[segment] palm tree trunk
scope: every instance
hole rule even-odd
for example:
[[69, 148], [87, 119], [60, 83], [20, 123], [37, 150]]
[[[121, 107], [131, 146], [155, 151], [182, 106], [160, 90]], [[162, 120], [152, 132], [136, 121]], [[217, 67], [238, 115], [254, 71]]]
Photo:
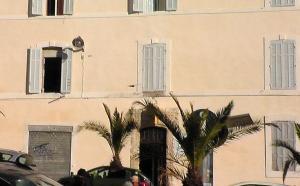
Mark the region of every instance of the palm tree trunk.
[[184, 180], [182, 181], [183, 185], [184, 186], [203, 186], [203, 182], [201, 172], [199, 170], [195, 169], [189, 168], [186, 176]]

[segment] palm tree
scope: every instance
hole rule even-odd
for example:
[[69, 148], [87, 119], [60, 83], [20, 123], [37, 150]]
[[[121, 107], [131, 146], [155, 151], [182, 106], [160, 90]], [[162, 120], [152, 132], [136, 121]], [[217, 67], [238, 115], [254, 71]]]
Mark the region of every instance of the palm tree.
[[[274, 144], [274, 145], [278, 147], [282, 147], [286, 149], [290, 152], [290, 156], [289, 157], [286, 161], [283, 170], [283, 183], [284, 183], [289, 167], [295, 165], [293, 164], [297, 164], [300, 165], [300, 152], [296, 151], [291, 145], [284, 141], [280, 140], [276, 140]], [[297, 124], [295, 123], [296, 134], [299, 140], [300, 140], [300, 124]]]
[[[228, 142], [239, 138], [244, 135], [257, 132], [263, 128], [260, 122], [253, 122], [250, 124], [238, 125], [240, 124], [234, 125], [228, 123], [228, 118], [233, 107], [233, 103], [232, 101], [225, 107], [216, 113], [211, 112], [207, 109], [194, 110], [191, 103], [191, 111], [184, 112], [179, 103], [176, 97], [170, 94], [177, 106], [179, 110], [183, 123], [182, 127], [178, 122], [170, 118], [162, 109], [158, 107], [156, 103], [148, 99], [143, 99], [145, 100], [135, 102], [135, 104], [141, 105], [145, 111], [153, 114], [165, 125], [175, 138], [180, 146], [187, 161], [187, 171], [182, 181], [184, 186], [203, 186], [201, 170], [204, 158], [211, 152]], [[179, 173], [176, 170], [175, 173]]]
[[92, 131], [97, 132], [100, 136], [100, 137], [104, 138], [107, 142], [108, 143], [113, 155], [113, 159], [111, 163], [111, 166], [117, 169], [122, 168], [122, 162], [121, 164], [120, 154], [122, 150], [125, 145], [126, 140], [133, 130], [137, 128], [137, 123], [134, 119], [133, 114], [133, 109], [129, 109], [129, 110], [124, 117], [123, 113], [119, 113], [116, 107], [112, 116], [110, 110], [107, 105], [103, 103], [104, 108], [109, 120], [110, 128], [110, 130], [104, 125], [102, 123], [95, 121], [87, 121], [82, 124], [84, 125], [80, 125], [78, 129], [78, 132], [83, 130], [83, 129]]

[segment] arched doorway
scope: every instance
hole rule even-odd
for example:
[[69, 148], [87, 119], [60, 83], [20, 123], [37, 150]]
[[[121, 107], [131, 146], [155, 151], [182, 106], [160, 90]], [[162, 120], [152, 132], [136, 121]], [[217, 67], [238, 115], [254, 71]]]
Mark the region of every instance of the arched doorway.
[[166, 134], [167, 132], [165, 128], [159, 127], [147, 127], [149, 128], [145, 128], [141, 129], [140, 134], [140, 169], [147, 177], [151, 179], [153, 186], [162, 186], [166, 185], [166, 177], [164, 177], [162, 173], [166, 168]]

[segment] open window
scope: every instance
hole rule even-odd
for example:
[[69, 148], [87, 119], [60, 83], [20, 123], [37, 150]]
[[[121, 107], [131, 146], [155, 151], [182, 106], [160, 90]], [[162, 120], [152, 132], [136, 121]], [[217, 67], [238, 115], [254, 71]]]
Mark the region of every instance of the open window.
[[[32, 16], [39, 16], [44, 15], [51, 16], [68, 15], [72, 15], [73, 13], [74, 0], [44, 0], [46, 1], [40, 0], [31, 0], [30, 3], [31, 11], [30, 11]], [[43, 8], [44, 6], [45, 8], [45, 9]], [[43, 11], [46, 10], [46, 12]]]
[[72, 51], [69, 49], [63, 50], [62, 48], [54, 47], [47, 48], [35, 48], [29, 49], [28, 77], [28, 81], [27, 92], [32, 94], [45, 93], [70, 93], [71, 87], [71, 79]]

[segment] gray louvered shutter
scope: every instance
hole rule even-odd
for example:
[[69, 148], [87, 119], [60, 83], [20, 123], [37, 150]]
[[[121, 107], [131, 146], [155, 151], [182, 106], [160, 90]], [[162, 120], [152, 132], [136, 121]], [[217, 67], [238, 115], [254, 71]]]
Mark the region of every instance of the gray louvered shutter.
[[154, 57], [154, 71], [153, 69], [154, 76], [154, 81], [153, 79], [154, 84], [153, 85], [153, 89], [157, 91], [161, 91], [165, 90], [165, 78], [166, 54], [165, 56], [166, 49], [166, 45], [164, 44], [155, 44]]
[[[295, 129], [294, 122], [290, 121], [288, 121], [287, 123], [286, 121], [287, 129], [287, 136], [286, 140], [290, 146], [294, 148], [296, 147], [295, 134]], [[285, 149], [286, 153], [285, 161], [286, 159], [287, 161], [288, 157], [292, 154], [289, 154], [290, 152]], [[289, 168], [289, 171], [295, 171], [296, 167], [295, 165], [294, 165]]]
[[287, 87], [291, 89], [295, 88], [296, 86], [295, 74], [295, 70], [296, 64], [295, 65], [296, 60], [295, 49], [295, 42], [291, 40], [288, 40], [287, 43], [287, 57], [286, 66], [288, 75], [287, 80]]
[[271, 89], [275, 89], [276, 87], [276, 56], [277, 58], [276, 53], [276, 47], [277, 43], [276, 41], [272, 41], [270, 47], [270, 60], [271, 58], [270, 65], [270, 87]]
[[177, 0], [166, 0], [166, 10], [169, 11], [173, 11], [177, 10]]
[[62, 61], [61, 78], [61, 93], [70, 93], [71, 89], [71, 83], [72, 65], [72, 51], [70, 49], [66, 49], [64, 52], [63, 58]]
[[63, 11], [64, 15], [72, 15], [73, 13], [74, 1], [72, 0], [64, 0], [64, 7]]
[[42, 15], [42, 5], [43, 1], [41, 0], [31, 0], [31, 15]]
[[[273, 171], [277, 171], [278, 170], [277, 161], [277, 147], [272, 145], [272, 169]], [[280, 130], [274, 127], [272, 127], [271, 129], [272, 141], [271, 139], [272, 143], [273, 145], [277, 139], [277, 130]]]
[[28, 81], [29, 79], [28, 86], [28, 93], [32, 93], [32, 94], [41, 92], [40, 81], [40, 74], [42, 59], [42, 50], [39, 48], [32, 48], [30, 49], [29, 50], [29, 66]]
[[132, 2], [133, 10], [133, 12], [143, 12], [144, 6], [144, 0], [132, 0], [133, 4]]

